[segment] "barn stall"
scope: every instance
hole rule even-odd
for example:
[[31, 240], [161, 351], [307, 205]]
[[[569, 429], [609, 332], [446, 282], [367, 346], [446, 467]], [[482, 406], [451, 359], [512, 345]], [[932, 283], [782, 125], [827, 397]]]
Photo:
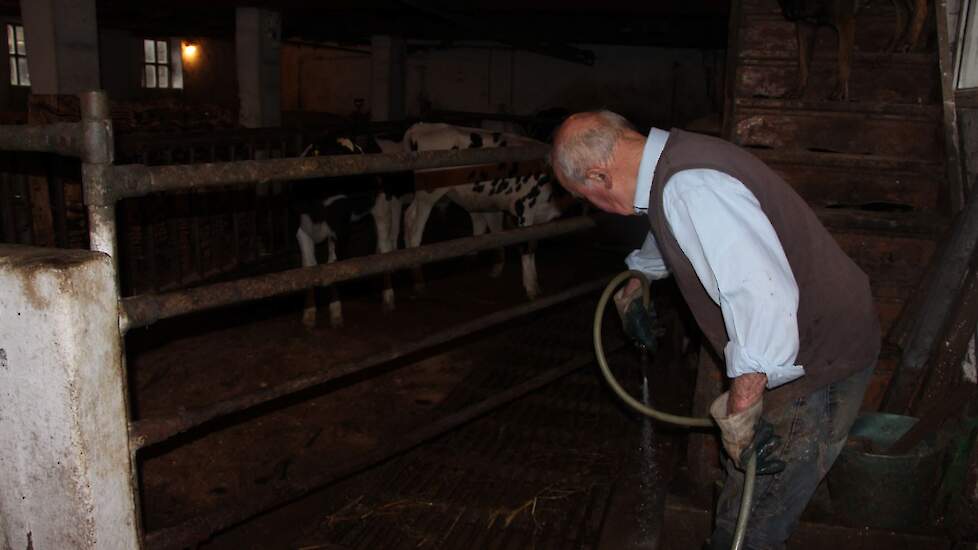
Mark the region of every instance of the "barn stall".
[[[174, 18], [99, 2], [96, 51], [105, 73], [78, 96], [66, 95], [68, 76], [43, 74], [46, 58], [36, 54], [25, 125], [4, 126], [3, 234], [7, 242], [93, 250], [106, 256], [5, 246], [8, 295], [6, 433], [10, 508], [2, 533], [11, 547], [280, 548], [564, 548], [697, 547], [709, 534], [714, 482], [720, 479], [720, 448], [712, 434], [691, 435], [643, 420], [618, 403], [594, 370], [590, 331], [596, 295], [648, 229], [637, 222], [594, 214], [478, 236], [457, 206], [434, 214], [421, 247], [374, 254], [377, 237], [363, 224], [349, 235], [352, 258], [301, 269], [295, 239], [294, 182], [315, 179], [324, 188], [356, 175], [412, 171], [419, 190], [457, 185], [474, 171], [536, 170], [548, 150], [543, 145], [436, 152], [317, 156], [311, 150], [340, 136], [362, 143], [377, 135], [395, 139], [416, 120], [531, 134], [559, 123], [567, 108], [546, 111], [540, 87], [584, 88], [559, 98], [571, 110], [611, 105], [646, 126], [689, 126], [750, 147], [790, 182], [870, 278], [886, 339], [863, 409], [911, 414], [940, 436], [940, 453], [911, 510], [872, 505], [884, 520], [854, 513], [860, 501], [848, 487], [820, 487], [789, 547], [905, 545], [965, 549], [973, 538], [974, 430], [968, 348], [974, 337], [972, 252], [970, 99], [937, 70], [948, 63], [953, 6], [933, 25], [938, 44], [931, 53], [881, 54], [893, 13], [879, 5], [861, 14], [850, 102], [822, 101], [833, 63], [831, 42], [820, 36], [813, 70], [825, 73], [807, 99], [779, 99], [794, 77], [792, 29], [771, 1], [712, 7], [711, 18], [690, 23], [679, 11], [603, 14], [610, 29], [629, 13], [637, 29], [592, 44], [569, 46], [499, 34], [505, 47], [483, 42], [442, 49], [429, 40], [434, 16], [458, 29], [472, 28], [471, 15], [402, 4], [419, 34], [337, 43], [305, 39], [311, 7], [227, 8], [193, 17], [195, 30], [222, 18], [234, 21], [237, 85], [216, 81], [228, 64], [206, 58], [230, 50], [220, 36], [152, 40], [154, 63], [133, 63], [119, 47], [144, 32], [133, 21]], [[649, 366], [610, 329], [607, 343], [633, 396], [642, 393], [642, 376], [653, 372], [652, 403], [670, 411], [702, 414], [722, 383], [721, 370], [704, 377], [697, 330], [671, 282], [654, 286], [667, 334]], [[514, 265], [492, 279], [490, 260], [534, 240], [543, 295], [527, 301]], [[340, 288], [345, 326], [302, 326], [302, 290]], [[108, 71], [109, 62], [176, 75], [172, 56], [181, 57], [184, 97], [131, 93], [149, 77]], [[383, 274], [391, 276], [398, 308], [384, 312], [380, 299]], [[658, 81], [617, 78], [649, 62]], [[345, 20], [389, 32], [388, 15]], [[29, 29], [46, 15], [12, 4]], [[234, 99], [234, 107], [194, 105], [193, 98]], [[428, 283], [416, 288], [411, 272], [423, 265]], [[655, 17], [673, 17], [670, 31], [652, 25]], [[644, 33], [668, 46], [631, 43]], [[62, 45], [47, 56], [83, 55]], [[501, 33], [485, 11], [484, 33]], [[689, 42], [705, 26], [715, 36]], [[19, 56], [14, 29], [11, 63]], [[47, 13], [55, 28], [64, 16]], [[62, 493], [69, 504], [50, 505]]]

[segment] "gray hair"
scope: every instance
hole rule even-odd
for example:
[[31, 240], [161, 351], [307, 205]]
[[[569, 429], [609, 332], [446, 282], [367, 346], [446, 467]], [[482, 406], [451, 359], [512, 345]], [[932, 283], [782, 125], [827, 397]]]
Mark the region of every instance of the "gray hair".
[[607, 110], [601, 110], [583, 114], [597, 119], [597, 123], [587, 129], [565, 137], [554, 143], [551, 153], [551, 163], [569, 180], [581, 184], [585, 184], [587, 170], [596, 166], [605, 166], [610, 162], [617, 142], [627, 130], [634, 130], [633, 126], [622, 116]]

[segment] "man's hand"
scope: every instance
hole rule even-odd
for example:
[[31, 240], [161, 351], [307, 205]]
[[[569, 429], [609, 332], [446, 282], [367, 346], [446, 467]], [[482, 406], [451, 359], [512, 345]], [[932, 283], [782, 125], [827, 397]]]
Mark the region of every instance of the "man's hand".
[[743, 469], [752, 454], [757, 454], [756, 472], [760, 475], [776, 473], [784, 470], [785, 462], [775, 459], [774, 454], [780, 442], [780, 438], [774, 434], [772, 426], [762, 418], [763, 406], [763, 392], [767, 377], [762, 374], [747, 374], [734, 379], [730, 391], [721, 395], [711, 406], [710, 411], [721, 430], [724, 447], [737, 467]]
[[650, 352], [656, 352], [656, 314], [652, 303], [646, 309], [642, 303], [642, 287], [640, 281], [636, 278], [631, 278], [623, 289], [616, 293], [613, 298], [622, 323], [625, 334], [636, 346]]

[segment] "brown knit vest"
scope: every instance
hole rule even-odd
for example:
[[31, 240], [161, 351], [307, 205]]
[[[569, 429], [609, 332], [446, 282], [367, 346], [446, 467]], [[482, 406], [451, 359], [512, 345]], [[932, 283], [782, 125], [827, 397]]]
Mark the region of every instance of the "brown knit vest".
[[797, 313], [800, 347], [796, 362], [805, 368], [806, 375], [765, 393], [765, 409], [770, 410], [803, 397], [824, 386], [842, 379], [875, 363], [880, 347], [880, 327], [867, 277], [841, 249], [805, 202], [786, 182], [752, 154], [726, 141], [673, 129], [655, 169], [648, 213], [652, 230], [663, 256], [699, 326], [714, 350], [721, 358], [728, 339], [720, 308], [706, 292], [687, 257], [683, 253], [666, 221], [663, 209], [663, 191], [672, 176], [684, 169], [711, 169], [723, 172], [742, 182], [755, 196], [778, 236], [799, 289], [799, 304]]

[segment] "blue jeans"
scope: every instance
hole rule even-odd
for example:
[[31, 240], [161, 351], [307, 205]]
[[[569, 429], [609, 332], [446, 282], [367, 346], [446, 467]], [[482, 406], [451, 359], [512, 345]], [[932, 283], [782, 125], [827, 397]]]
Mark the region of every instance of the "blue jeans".
[[[844, 447], [848, 433], [859, 411], [865, 391], [873, 371], [872, 367], [857, 372], [845, 379], [829, 385], [770, 414], [765, 413], [765, 419], [773, 425], [775, 433], [783, 439], [778, 455], [787, 464], [781, 473], [756, 477], [754, 498], [744, 547], [753, 550], [769, 550], [784, 549], [786, 541], [794, 530], [805, 507], [821, 481]], [[726, 550], [730, 548], [740, 506], [744, 476], [728, 458], [725, 465], [727, 474], [725, 483], [718, 500], [715, 529], [711, 538], [711, 550]]]

